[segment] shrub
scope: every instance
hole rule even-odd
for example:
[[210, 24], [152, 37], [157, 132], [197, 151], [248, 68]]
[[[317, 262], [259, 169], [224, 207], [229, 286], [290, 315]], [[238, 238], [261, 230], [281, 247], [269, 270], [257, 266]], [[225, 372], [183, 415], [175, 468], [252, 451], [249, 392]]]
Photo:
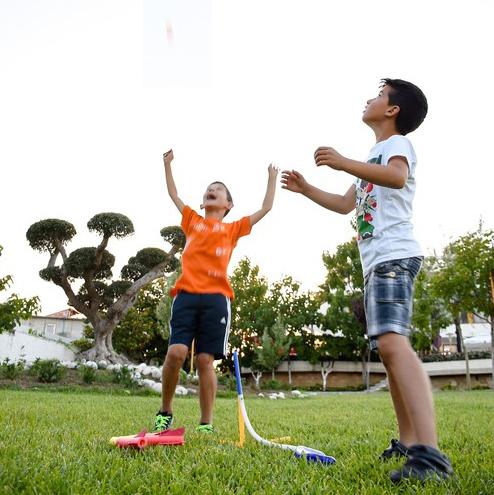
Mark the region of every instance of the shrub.
[[458, 390], [458, 385], [456, 381], [454, 380], [453, 380], [448, 383], [440, 387], [440, 389], [444, 391], [453, 390]]
[[96, 379], [96, 370], [92, 367], [82, 365], [79, 367], [79, 371], [82, 379], [84, 383], [88, 384], [92, 384]]
[[270, 380], [261, 383], [261, 389], [266, 390], [279, 390], [287, 388], [287, 385], [282, 383], [277, 380]]
[[33, 365], [31, 369], [36, 376], [39, 382], [46, 383], [54, 383], [60, 381], [64, 374], [66, 370], [61, 364], [59, 360], [55, 359], [51, 359], [43, 360], [37, 359]]
[[[426, 355], [421, 358], [423, 362], [433, 362], [452, 361], [465, 360], [465, 353], [455, 353], [445, 354], [435, 353], [433, 354]], [[468, 353], [469, 359], [488, 359], [492, 356], [489, 351], [473, 351]]]
[[86, 338], [82, 338], [78, 339], [71, 342], [74, 346], [78, 348], [80, 352], [83, 352], [88, 350], [93, 346], [94, 342], [94, 340]]
[[474, 386], [473, 385], [472, 390], [489, 390], [490, 388], [490, 386], [488, 385], [482, 384], [478, 384]]
[[38, 368], [40, 360], [40, 358], [36, 358], [35, 360], [30, 366], [28, 370], [28, 374], [31, 376], [36, 376], [38, 372]]
[[10, 362], [9, 358], [7, 358], [2, 362], [0, 364], [0, 376], [7, 379], [12, 380], [16, 379], [21, 375], [24, 370], [25, 366], [25, 361], [21, 360], [14, 362]]
[[127, 366], [123, 366], [120, 368], [114, 369], [112, 370], [113, 376], [113, 382], [122, 385], [126, 388], [132, 388], [136, 386], [136, 385], [132, 378], [132, 372]]
[[180, 369], [179, 376], [179, 384], [185, 386], [188, 382], [188, 376], [187, 372], [183, 369]]
[[[218, 383], [223, 386], [228, 390], [232, 391], [236, 390], [236, 380], [234, 376], [232, 374], [228, 373], [223, 373], [225, 374], [219, 374], [217, 377]], [[245, 380], [242, 381], [245, 382]]]

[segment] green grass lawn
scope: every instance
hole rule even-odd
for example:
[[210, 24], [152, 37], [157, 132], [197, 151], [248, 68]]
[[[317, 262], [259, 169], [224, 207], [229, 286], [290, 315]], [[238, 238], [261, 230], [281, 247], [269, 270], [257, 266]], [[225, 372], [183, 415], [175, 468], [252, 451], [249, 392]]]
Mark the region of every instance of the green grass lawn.
[[129, 434], [145, 427], [150, 428], [159, 403], [158, 397], [0, 390], [0, 493], [73, 494], [85, 493], [126, 494], [348, 494], [483, 494], [494, 494], [494, 394], [489, 391], [461, 392], [442, 392], [435, 395], [442, 449], [451, 457], [457, 478], [442, 485], [428, 484], [422, 487], [410, 485], [395, 487], [388, 479], [389, 470], [399, 465], [398, 460], [384, 465], [377, 458], [392, 436], [397, 435], [388, 393], [367, 394], [343, 394], [281, 401], [247, 398], [246, 403], [250, 419], [259, 434], [269, 438], [291, 435], [291, 443], [311, 446], [336, 457], [338, 464], [327, 467], [309, 464], [295, 458], [290, 452], [262, 447], [249, 438], [242, 450], [230, 444], [238, 438], [236, 399], [217, 399], [215, 422], [219, 432], [212, 437], [194, 433], [198, 417], [198, 398], [178, 398], [175, 404], [175, 426], [186, 426], [186, 444], [182, 447], [152, 447], [141, 452], [117, 449], [108, 443], [110, 436]]

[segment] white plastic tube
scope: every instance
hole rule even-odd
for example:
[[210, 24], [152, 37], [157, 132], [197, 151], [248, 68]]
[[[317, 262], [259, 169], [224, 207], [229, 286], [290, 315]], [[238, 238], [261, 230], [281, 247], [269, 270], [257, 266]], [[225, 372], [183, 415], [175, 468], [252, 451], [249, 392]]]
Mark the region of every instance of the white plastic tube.
[[261, 437], [253, 428], [248, 417], [244, 401], [243, 393], [240, 374], [240, 368], [238, 358], [238, 354], [235, 350], [234, 355], [234, 362], [238, 397], [242, 415], [247, 429], [252, 437], [258, 442], [266, 446], [271, 447], [281, 448], [281, 449], [293, 451], [297, 457], [305, 456], [308, 461], [316, 462], [318, 461], [327, 464], [332, 464], [336, 461], [334, 457], [326, 455], [321, 451], [304, 446], [296, 446], [288, 444], [284, 444], [270, 441]]

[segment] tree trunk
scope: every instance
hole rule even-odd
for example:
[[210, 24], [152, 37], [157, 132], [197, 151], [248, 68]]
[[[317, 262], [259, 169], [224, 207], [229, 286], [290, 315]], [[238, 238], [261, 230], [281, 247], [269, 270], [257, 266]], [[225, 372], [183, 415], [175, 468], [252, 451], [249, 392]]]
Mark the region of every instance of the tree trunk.
[[457, 352], [457, 353], [461, 353], [463, 349], [462, 340], [462, 332], [459, 314], [454, 317], [454, 321], [456, 332]]
[[370, 365], [371, 351], [369, 347], [366, 352], [367, 356], [366, 357], [366, 379], [365, 383], [366, 391], [369, 392], [370, 388]]
[[107, 349], [112, 353], [114, 353], [115, 352], [113, 347], [112, 340], [113, 329], [107, 333], [105, 337], [105, 341]]
[[460, 348], [463, 350], [465, 357], [466, 384], [466, 387], [469, 391], [471, 388], [471, 379], [469, 366], [468, 351], [464, 343], [459, 314], [454, 319], [454, 324], [455, 324], [457, 340], [460, 344]]
[[370, 360], [370, 350], [369, 350], [364, 353], [363, 353], [361, 357], [362, 361], [362, 378], [363, 384], [368, 390], [369, 382], [369, 371], [368, 373], [369, 368], [367, 358], [368, 355]]
[[466, 378], [466, 386], [467, 390], [471, 390], [471, 380], [469, 364], [469, 359], [468, 350], [464, 343], [463, 336], [462, 337], [462, 344], [464, 351], [465, 358]]
[[272, 372], [272, 381], [276, 380], [275, 379], [275, 370], [273, 367]]
[[327, 385], [327, 378], [329, 374], [333, 371], [334, 367], [334, 361], [330, 361], [332, 362], [322, 362], [321, 367], [321, 372], [323, 383], [323, 391], [326, 391]]
[[326, 391], [327, 387], [327, 378], [329, 374], [329, 369], [324, 370], [323, 368], [321, 371], [321, 372], [323, 383], [323, 391]]
[[128, 364], [129, 360], [124, 356], [115, 352], [112, 343], [112, 335], [114, 326], [110, 326], [104, 321], [93, 323], [94, 334], [95, 336], [94, 346], [88, 350], [79, 354], [84, 359], [97, 362], [102, 360], [116, 364]]
[[262, 372], [258, 371], [256, 372], [252, 372], [252, 375], [255, 381], [255, 387], [258, 391], [260, 387], [260, 380], [262, 376]]

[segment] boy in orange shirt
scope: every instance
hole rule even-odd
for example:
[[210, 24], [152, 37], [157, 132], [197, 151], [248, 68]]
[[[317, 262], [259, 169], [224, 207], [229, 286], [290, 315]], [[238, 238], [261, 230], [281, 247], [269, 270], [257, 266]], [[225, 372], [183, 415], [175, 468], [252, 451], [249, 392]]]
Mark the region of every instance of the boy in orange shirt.
[[170, 323], [170, 339], [162, 376], [162, 406], [155, 419], [155, 431], [170, 429], [173, 419], [172, 403], [181, 368], [194, 338], [197, 355], [196, 361], [199, 377], [199, 395], [201, 415], [198, 431], [213, 432], [212, 417], [217, 384], [213, 361], [226, 355], [231, 316], [230, 303], [234, 295], [227, 276], [228, 263], [239, 238], [249, 234], [252, 227], [271, 210], [274, 198], [278, 169], [271, 164], [268, 168], [268, 181], [266, 193], [261, 209], [251, 215], [231, 223], [224, 223], [223, 219], [234, 205], [230, 192], [222, 182], [213, 182], [207, 188], [203, 197], [201, 207], [206, 212], [203, 218], [179, 198], [171, 170], [174, 151], [170, 150], [163, 155], [167, 188], [170, 197], [182, 215], [181, 225], [186, 237], [186, 243], [182, 257], [182, 273], [170, 293], [174, 298]]

